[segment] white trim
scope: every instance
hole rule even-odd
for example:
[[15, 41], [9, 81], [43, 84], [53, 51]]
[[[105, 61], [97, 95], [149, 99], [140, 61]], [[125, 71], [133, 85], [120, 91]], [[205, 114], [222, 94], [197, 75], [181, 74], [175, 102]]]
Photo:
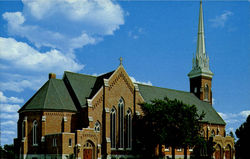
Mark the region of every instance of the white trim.
[[41, 138], [41, 142], [45, 142], [45, 136], [42, 136]]
[[183, 150], [181, 148], [177, 148], [176, 150], [177, 152], [181, 152]]
[[109, 79], [103, 79], [104, 81], [104, 86], [109, 87]]
[[169, 150], [170, 152], [169, 147], [166, 147], [164, 151], [167, 152], [169, 152]]
[[36, 120], [34, 120], [32, 126], [32, 140], [33, 138], [32, 142], [33, 146], [38, 146], [37, 139], [37, 130], [38, 124]]
[[46, 116], [42, 116], [42, 121], [45, 122], [46, 120]]
[[135, 91], [139, 91], [139, 89], [138, 84], [134, 83]]
[[67, 117], [65, 115], [63, 118], [64, 122], [67, 122]]
[[90, 116], [88, 118], [90, 122], [93, 122], [93, 118], [94, 117]]
[[93, 107], [92, 104], [92, 100], [91, 99], [87, 99], [88, 108], [89, 107]]
[[105, 108], [105, 112], [108, 113], [110, 112], [109, 108]]
[[111, 141], [109, 137], [106, 137], [106, 140], [109, 144]]
[[[103, 88], [103, 86], [98, 90], [97, 93], [90, 99], [89, 100], [91, 100], [91, 106], [92, 106], [92, 101], [93, 101], [93, 99], [95, 99], [96, 96], [102, 91]], [[88, 99], [87, 100], [88, 100]]]

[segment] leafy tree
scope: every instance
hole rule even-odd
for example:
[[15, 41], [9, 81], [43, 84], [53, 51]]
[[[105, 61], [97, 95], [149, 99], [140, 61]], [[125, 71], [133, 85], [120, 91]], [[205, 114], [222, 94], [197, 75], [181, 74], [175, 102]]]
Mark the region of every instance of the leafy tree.
[[9, 145], [5, 144], [7, 145], [4, 145], [4, 147], [0, 146], [0, 155], [1, 157], [10, 159], [14, 158], [14, 145], [13, 144]]
[[229, 136], [231, 136], [234, 140], [235, 143], [235, 137], [233, 132], [231, 131], [230, 130]]
[[[161, 158], [161, 149], [162, 145], [171, 146], [172, 148], [172, 159], [176, 158], [174, 148], [181, 147], [185, 148], [186, 153], [188, 146], [193, 146], [199, 141], [200, 121], [204, 116], [204, 113], [198, 115], [196, 107], [194, 105], [190, 106], [178, 100], [171, 100], [166, 97], [163, 101], [158, 99], [151, 101], [151, 103], [146, 103], [140, 104], [144, 114], [145, 115], [138, 117], [134, 120], [137, 122], [134, 131], [135, 136], [136, 140], [136, 145], [135, 145], [137, 153], [140, 152], [148, 157], [152, 158], [156, 157], [154, 152], [158, 144], [159, 151], [158, 149], [159, 155]], [[186, 157], [188, 155], [185, 153]]]
[[246, 120], [246, 122], [245, 122], [237, 129], [235, 133], [238, 138], [238, 141], [237, 141], [235, 146], [236, 150], [236, 157], [240, 159], [245, 159], [249, 158], [249, 151], [250, 135], [250, 116], [249, 114]]
[[202, 137], [201, 136], [199, 140], [196, 144], [194, 150], [192, 154], [193, 157], [191, 158], [196, 159], [210, 159], [214, 158], [212, 157], [215, 150], [214, 148], [215, 142], [213, 142], [213, 138], [211, 137], [207, 140], [206, 140]]

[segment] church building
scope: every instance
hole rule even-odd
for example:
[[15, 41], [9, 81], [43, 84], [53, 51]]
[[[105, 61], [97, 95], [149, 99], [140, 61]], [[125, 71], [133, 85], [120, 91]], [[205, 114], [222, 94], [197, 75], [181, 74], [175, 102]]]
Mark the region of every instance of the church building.
[[[139, 103], [148, 102], [154, 99], [162, 99], [167, 96], [170, 99], [177, 99], [182, 101], [186, 104], [195, 105], [199, 113], [203, 112], [207, 113], [201, 122], [202, 126], [201, 136], [208, 139], [211, 136], [216, 143], [214, 157], [216, 159], [234, 159], [234, 141], [232, 137], [226, 136], [225, 128], [226, 124], [213, 107], [212, 104], [212, 80], [213, 74], [209, 67], [209, 58], [206, 53], [205, 45], [203, 19], [202, 3], [200, 3], [197, 46], [195, 57], [193, 59], [192, 69], [188, 76], [190, 80], [190, 92], [175, 90], [136, 83], [132, 82], [122, 63], [122, 59], [120, 59], [120, 64], [117, 69], [99, 76], [93, 76], [65, 71], [62, 79], [57, 79], [55, 74], [50, 73], [48, 81], [25, 103], [19, 111], [19, 119], [17, 124], [18, 130], [18, 135], [14, 142], [16, 158], [23, 159], [68, 159], [72, 158], [83, 159], [98, 159], [102, 158], [117, 159], [125, 159], [134, 158], [131, 152], [133, 139], [132, 128], [133, 130], [133, 115], [143, 115]], [[183, 158], [184, 154], [184, 149], [180, 148], [175, 150], [176, 158]], [[163, 147], [162, 150], [166, 158], [171, 155], [171, 147]], [[188, 149], [188, 159], [192, 153], [193, 149]]]

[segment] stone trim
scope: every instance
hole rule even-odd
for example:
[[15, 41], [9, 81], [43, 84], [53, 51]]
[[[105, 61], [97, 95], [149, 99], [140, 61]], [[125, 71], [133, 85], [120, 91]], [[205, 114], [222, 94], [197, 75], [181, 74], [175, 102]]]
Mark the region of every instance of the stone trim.
[[107, 79], [103, 79], [104, 81], [104, 86], [109, 87], [109, 82], [108, 84], [109, 80]]
[[92, 104], [92, 100], [91, 99], [87, 99], [88, 107], [93, 107]]
[[65, 122], [67, 122], [67, 117], [65, 115], [63, 118], [64, 123]]
[[94, 117], [90, 116], [88, 118], [90, 122], [93, 122], [93, 118]]
[[107, 144], [108, 143], [112, 142], [111, 141], [109, 137], [106, 137]]
[[46, 116], [42, 116], [42, 122], [46, 122]]
[[109, 108], [105, 108], [105, 112], [108, 113], [110, 112]]
[[138, 91], [139, 93], [139, 89], [138, 84], [134, 83], [135, 91]]

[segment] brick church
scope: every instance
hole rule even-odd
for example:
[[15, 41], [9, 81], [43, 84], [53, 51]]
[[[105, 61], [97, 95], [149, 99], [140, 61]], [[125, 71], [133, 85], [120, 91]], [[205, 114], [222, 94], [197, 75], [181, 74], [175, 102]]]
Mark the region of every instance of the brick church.
[[[63, 79], [56, 79], [56, 75], [52, 73], [49, 74], [49, 79], [23, 106], [19, 111], [18, 130], [18, 136], [14, 141], [16, 158], [25, 159], [68, 159], [72, 158], [83, 159], [90, 159], [111, 158], [122, 159], [135, 158], [131, 153], [133, 137], [132, 131], [133, 127], [133, 115], [143, 115], [138, 103], [149, 102], [154, 99], [162, 99], [166, 96], [171, 99], [177, 99], [182, 101], [187, 104], [195, 105], [200, 114], [203, 110], [206, 114], [204, 118], [201, 122], [202, 126], [201, 135], [206, 138], [212, 137], [216, 143], [215, 148], [214, 158], [219, 159], [234, 159], [234, 143], [233, 138], [226, 136], [225, 127], [226, 124], [212, 106], [212, 78], [213, 74], [209, 67], [209, 60], [205, 48], [202, 3], [200, 3], [197, 46], [196, 54], [193, 60], [192, 70], [188, 75], [190, 82], [190, 92], [175, 90], [136, 83], [132, 82], [120, 59], [120, 64], [116, 70], [107, 73], [99, 76], [94, 76], [70, 72], [64, 72]], [[183, 158], [184, 154], [184, 150], [180, 148], [175, 150], [176, 158]], [[171, 147], [163, 147], [162, 150], [166, 157], [171, 155]], [[188, 158], [193, 150], [188, 148]]]

